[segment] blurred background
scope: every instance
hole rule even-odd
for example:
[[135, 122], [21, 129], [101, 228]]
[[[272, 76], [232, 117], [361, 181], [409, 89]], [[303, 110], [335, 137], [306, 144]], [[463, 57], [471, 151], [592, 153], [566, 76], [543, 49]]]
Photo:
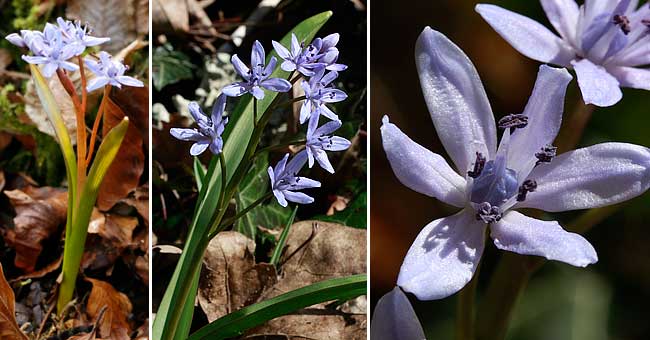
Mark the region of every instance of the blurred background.
[[[373, 308], [379, 298], [394, 287], [402, 260], [421, 228], [431, 221], [451, 214], [457, 209], [406, 188], [394, 176], [382, 147], [380, 134], [381, 118], [385, 114], [411, 138], [427, 148], [448, 158], [437, 137], [422, 95], [414, 61], [415, 40], [426, 25], [445, 34], [466, 53], [475, 65], [482, 80], [497, 119], [506, 114], [522, 112], [532, 90], [540, 64], [521, 55], [507, 43], [474, 12], [475, 1], [459, 0], [440, 0], [398, 5], [388, 1], [372, 2], [371, 21], [371, 54], [370, 81], [372, 94], [370, 115], [371, 167], [371, 303]], [[650, 303], [650, 192], [624, 204], [621, 208], [585, 234], [598, 252], [599, 262], [585, 269], [577, 268], [557, 262], [547, 262], [531, 279], [514, 313], [507, 339], [650, 339], [649, 313], [647, 307]], [[614, 107], [596, 109], [579, 144], [584, 146], [607, 141], [620, 141], [650, 146], [650, 91], [624, 89], [624, 99]], [[437, 301], [419, 302], [411, 294], [410, 299], [430, 339], [452, 339], [454, 327], [456, 296]], [[490, 2], [532, 18], [551, 28], [538, 0]], [[497, 262], [503, 253], [488, 242], [484, 255], [478, 287], [479, 299]], [[544, 215], [544, 219], [556, 219], [566, 227], [580, 212]], [[569, 87], [565, 111], [570, 112], [579, 98], [574, 80]]]

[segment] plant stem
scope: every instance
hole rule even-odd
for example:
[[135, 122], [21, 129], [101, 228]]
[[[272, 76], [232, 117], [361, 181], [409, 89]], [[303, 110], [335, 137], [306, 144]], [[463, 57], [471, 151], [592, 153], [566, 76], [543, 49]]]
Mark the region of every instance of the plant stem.
[[568, 115], [566, 121], [564, 122], [556, 140], [557, 140], [558, 154], [575, 149], [582, 137], [585, 129], [595, 109], [595, 105], [589, 105], [584, 103], [583, 99], [579, 97], [572, 113]]
[[472, 279], [459, 293], [457, 297], [456, 332], [456, 340], [471, 340], [475, 339], [474, 330], [474, 322], [475, 318], [474, 311], [474, 305], [477, 285], [480, 268], [480, 261]]
[[257, 100], [254, 96], [253, 99], [253, 114], [254, 119], [253, 121], [255, 127], [257, 124]]
[[[221, 169], [221, 177], [222, 181], [221, 182], [222, 186], [221, 187], [225, 189], [227, 186], [227, 182], [226, 161], [224, 156], [223, 151], [219, 154], [219, 161]], [[218, 205], [220, 209], [226, 209], [228, 205], [227, 202], [224, 202], [225, 190], [220, 190], [219, 199], [217, 205]]]
[[[233, 223], [238, 219], [245, 215], [246, 214], [251, 210], [272, 196], [272, 192], [269, 192], [259, 198], [241, 211], [232, 217], [229, 218], [222, 222], [221, 225], [223, 227], [227, 226]], [[211, 235], [210, 238], [214, 237], [216, 235]]]
[[306, 99], [306, 96], [303, 95], [283, 102], [271, 107], [270, 109], [273, 110], [283, 107], [291, 105], [296, 102], [302, 101]]
[[300, 140], [295, 140], [284, 142], [266, 147], [261, 149], [257, 150], [253, 156], [253, 158], [254, 158], [265, 152], [281, 149], [293, 145], [302, 144], [306, 143], [306, 139], [298, 139]]
[[90, 163], [94, 150], [95, 145], [98, 133], [99, 124], [102, 119], [105, 107], [110, 91], [111, 85], [105, 85], [102, 100], [98, 109], [93, 125], [87, 157], [85, 161], [87, 167]]

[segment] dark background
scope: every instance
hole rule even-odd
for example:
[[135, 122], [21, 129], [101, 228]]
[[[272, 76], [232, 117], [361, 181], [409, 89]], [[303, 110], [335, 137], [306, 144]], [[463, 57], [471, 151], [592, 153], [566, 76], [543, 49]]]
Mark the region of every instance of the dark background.
[[[414, 61], [415, 40], [426, 25], [443, 33], [464, 50], [475, 65], [482, 80], [497, 119], [503, 115], [522, 111], [532, 90], [540, 64], [521, 55], [490, 28], [474, 10], [475, 1], [440, 0], [412, 2], [374, 1], [371, 8], [371, 105], [370, 122], [371, 160], [371, 300], [373, 308], [379, 298], [394, 287], [402, 260], [421, 228], [431, 221], [451, 214], [458, 210], [406, 188], [394, 176], [381, 145], [381, 117], [385, 114], [412, 139], [431, 150], [447, 157], [437, 137], [422, 95]], [[584, 269], [557, 262], [548, 262], [532, 278], [517, 308], [507, 339], [650, 339], [650, 314], [647, 307], [650, 303], [650, 209], [650, 193], [632, 200], [585, 235], [597, 250], [599, 262]], [[625, 88], [623, 100], [612, 108], [597, 108], [579, 145], [585, 146], [607, 141], [621, 141], [650, 146], [650, 92]], [[449, 339], [453, 337], [456, 295], [438, 301], [420, 302], [410, 297], [430, 339]], [[532, 18], [551, 28], [538, 1], [510, 1], [489, 1]], [[479, 299], [502, 252], [496, 250], [492, 242], [487, 243], [479, 281]], [[577, 99], [574, 79], [569, 88], [565, 110], [570, 112]], [[560, 220], [565, 227], [580, 211], [545, 216]]]

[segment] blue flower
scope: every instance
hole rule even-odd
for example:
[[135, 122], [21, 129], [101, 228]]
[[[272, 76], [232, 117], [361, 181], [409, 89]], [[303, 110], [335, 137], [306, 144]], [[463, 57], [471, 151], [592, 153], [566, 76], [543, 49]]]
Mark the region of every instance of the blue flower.
[[303, 44], [298, 42], [296, 35], [292, 33], [291, 48], [291, 52], [286, 48], [276, 41], [271, 41], [278, 55], [285, 61], [281, 65], [282, 69], [290, 72], [296, 70], [305, 76], [312, 76], [315, 74], [315, 70], [326, 67], [326, 64], [315, 61], [317, 58], [310, 54], [309, 49], [313, 48], [310, 44], [307, 48], [303, 48]]
[[247, 93], [251, 93], [256, 99], [260, 100], [264, 98], [264, 92], [262, 88], [270, 91], [279, 92], [286, 92], [290, 90], [292, 86], [287, 80], [279, 78], [269, 78], [275, 68], [277, 61], [276, 57], [271, 57], [268, 65], [265, 65], [265, 52], [263, 47], [259, 41], [255, 41], [252, 49], [251, 58], [251, 68], [248, 68], [239, 58], [236, 54], [232, 56], [231, 61], [236, 71], [246, 81], [231, 84], [224, 87], [222, 91], [226, 95], [231, 97], [240, 96]]
[[191, 141], [195, 142], [190, 149], [190, 153], [193, 157], [199, 155], [209, 148], [212, 153], [216, 155], [222, 153], [223, 145], [222, 134], [228, 121], [228, 117], [223, 117], [226, 103], [226, 96], [222, 94], [217, 99], [212, 111], [211, 117], [206, 116], [196, 102], [191, 102], [188, 106], [190, 113], [197, 124], [197, 128], [173, 128], [169, 131], [175, 138], [186, 141]]
[[650, 70], [646, 66], [650, 64], [650, 4], [645, 4], [637, 10], [638, 1], [624, 0], [586, 0], [580, 8], [574, 0], [541, 0], [542, 6], [550, 22], [559, 34], [558, 36], [536, 21], [494, 5], [481, 4], [476, 6], [476, 11], [505, 39], [518, 51], [528, 57], [538, 61], [573, 68], [576, 72], [578, 81], [585, 103], [604, 107], [616, 104], [622, 97], [621, 87], [626, 87], [650, 90]]
[[516, 209], [531, 208], [552, 212], [595, 208], [618, 203], [640, 195], [650, 188], [650, 148], [624, 143], [604, 143], [564, 153], [555, 157], [555, 149], [552, 145], [561, 125], [566, 89], [572, 78], [567, 70], [541, 65], [532, 95], [522, 114], [505, 116], [498, 124], [504, 131], [498, 149], [496, 124], [487, 96], [475, 68], [467, 56], [442, 33], [426, 28], [417, 40], [415, 54], [422, 91], [439, 138], [455, 166], [450, 165], [443, 157], [430, 151], [413, 141], [385, 117], [381, 129], [383, 147], [396, 177], [409, 188], [459, 208], [458, 213], [431, 222], [424, 227], [411, 246], [401, 267], [397, 284], [406, 291], [413, 293], [421, 300], [441, 299], [455, 293], [471, 280], [484, 250], [487, 228], [496, 248], [524, 255], [535, 255], [581, 267], [597, 262], [598, 258], [594, 247], [581, 235], [565, 231], [557, 221], [545, 221], [526, 216]]
[[308, 204], [314, 202], [313, 198], [301, 192], [296, 192], [296, 190], [300, 190], [308, 188], [320, 187], [320, 182], [304, 177], [298, 177], [298, 173], [307, 161], [307, 153], [303, 150], [297, 154], [287, 163], [289, 156], [288, 152], [278, 163], [275, 168], [269, 166], [268, 171], [271, 183], [271, 187], [274, 195], [280, 205], [286, 207], [289, 201], [301, 204]]
[[310, 169], [314, 165], [314, 158], [323, 169], [331, 173], [334, 173], [334, 169], [328, 159], [326, 151], [341, 151], [346, 149], [352, 144], [347, 139], [337, 136], [331, 136], [332, 133], [341, 127], [342, 123], [338, 120], [328, 122], [319, 127], [318, 128], [319, 115], [312, 115], [309, 122], [306, 137], [306, 150]]
[[395, 287], [394, 289], [380, 298], [375, 307], [371, 323], [370, 336], [370, 340], [380, 340], [384, 339], [399, 340], [426, 340], [422, 326], [408, 298], [399, 287]]
[[337, 63], [339, 55], [339, 51], [336, 47], [340, 37], [338, 33], [334, 33], [322, 38], [316, 38], [312, 43], [310, 52], [314, 57], [314, 61], [325, 64], [327, 70], [334, 71], [343, 71], [347, 69], [346, 65]]
[[111, 85], [119, 88], [123, 85], [137, 87], [143, 87], [144, 85], [141, 81], [129, 76], [124, 76], [127, 67], [119, 61], [113, 60], [111, 56], [106, 52], [103, 51], [99, 53], [99, 61], [89, 58], [85, 58], [85, 64], [90, 71], [94, 73], [96, 77], [90, 80], [87, 86], [87, 91], [90, 92], [110, 84]]
[[87, 25], [82, 26], [79, 20], [74, 22], [58, 17], [57, 21], [59, 28], [63, 34], [64, 39], [66, 43], [77, 45], [77, 55], [82, 54], [87, 47], [96, 46], [111, 40], [107, 38], [94, 37], [90, 35], [91, 31]]
[[338, 120], [338, 116], [325, 105], [329, 103], [339, 102], [345, 100], [348, 96], [342, 91], [328, 86], [338, 75], [337, 71], [332, 71], [325, 74], [325, 69], [321, 69], [312, 77], [308, 81], [304, 80], [300, 83], [304, 91], [306, 99], [301, 108], [300, 117], [300, 123], [302, 124], [314, 114], [319, 115], [323, 115], [332, 120]]

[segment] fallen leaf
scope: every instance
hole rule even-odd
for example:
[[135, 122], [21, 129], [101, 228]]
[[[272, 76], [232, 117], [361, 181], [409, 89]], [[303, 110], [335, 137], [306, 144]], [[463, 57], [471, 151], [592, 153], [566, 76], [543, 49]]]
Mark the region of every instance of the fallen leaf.
[[17, 324], [15, 317], [15, 298], [13, 290], [9, 285], [4, 275], [2, 266], [0, 263], [0, 338], [4, 340], [28, 340], [28, 336], [24, 335]]
[[84, 279], [92, 284], [92, 289], [88, 299], [86, 310], [89, 316], [96, 321], [100, 315], [102, 308], [106, 307], [106, 311], [99, 325], [99, 333], [100, 337], [114, 340], [130, 340], [131, 327], [128, 321], [128, 317], [132, 310], [132, 306], [128, 297], [124, 294], [115, 290], [112, 285], [106, 282], [90, 278]]
[[148, 184], [139, 187], [134, 191], [127, 197], [120, 201], [135, 208], [144, 221], [146, 226], [150, 225], [149, 224], [149, 190]]
[[0, 131], [0, 152], [2, 152], [11, 142], [13, 138], [12, 134], [6, 132]]
[[[258, 302], [314, 283], [333, 278], [366, 273], [366, 231], [337, 224], [318, 221], [303, 221], [292, 225], [288, 236], [285, 250], [281, 261], [282, 265], [281, 277], [276, 284], [269, 288], [259, 297]], [[327, 303], [316, 305], [294, 313], [277, 318], [246, 332], [246, 337], [263, 339], [263, 336], [291, 334], [291, 337], [317, 339], [366, 339], [367, 325], [364, 297], [360, 297], [345, 305], [336, 308], [330, 307]]]
[[129, 216], [122, 216], [111, 214], [104, 214], [104, 223], [94, 223], [89, 225], [88, 232], [90, 234], [96, 234], [111, 244], [113, 247], [121, 250], [130, 247], [133, 243], [133, 232], [138, 225], [138, 221], [137, 218]]
[[[117, 154], [113, 162], [109, 168], [100, 186], [97, 201], [97, 207], [103, 211], [109, 210], [116, 203], [125, 197], [138, 186], [139, 180], [144, 170], [144, 154], [142, 148], [143, 140], [139, 131], [135, 124], [130, 124]], [[108, 97], [105, 104], [103, 132], [104, 136], [125, 117], [125, 113]]]
[[148, 256], [146, 253], [145, 256], [140, 256], [136, 258], [135, 265], [136, 272], [146, 286], [150, 285], [149, 284], [149, 265]]
[[75, 19], [90, 23], [94, 35], [100, 37], [111, 37], [110, 41], [102, 45], [102, 48], [111, 53], [115, 53], [130, 43], [136, 37], [136, 25], [135, 0], [68, 0], [66, 14], [68, 18]]
[[4, 191], [16, 211], [16, 216], [13, 220], [15, 227], [7, 231], [7, 242], [16, 250], [15, 266], [29, 272], [33, 271], [42, 249], [42, 241], [48, 238], [58, 230], [59, 226], [65, 222], [67, 210], [67, 194], [65, 190], [49, 187], [36, 188], [29, 186], [21, 190]]
[[149, 29], [149, 0], [136, 0], [135, 5], [135, 24], [136, 32], [140, 35], [148, 35]]
[[334, 200], [330, 206], [326, 214], [327, 216], [331, 216], [335, 214], [336, 212], [344, 210], [346, 208], [350, 201], [350, 199], [346, 197], [338, 195], [336, 195]]
[[153, 30], [159, 33], [160, 29], [166, 26], [171, 26], [174, 30], [184, 32], [189, 31], [189, 12], [187, 2], [187, 0], [153, 0], [152, 7], [152, 26], [157, 27]]
[[32, 279], [41, 278], [48, 274], [53, 272], [61, 266], [63, 258], [63, 254], [59, 258], [42, 268], [33, 272], [23, 275], [11, 280], [11, 283], [23, 281], [28, 279]]
[[3, 190], [6, 184], [6, 180], [5, 177], [4, 172], [0, 170], [0, 191]]
[[88, 228], [89, 237], [87, 241], [86, 246], [81, 265], [81, 267], [85, 269], [89, 268], [94, 270], [107, 267], [110, 272], [115, 261], [121, 256], [127, 248], [131, 248], [137, 246], [133, 239], [133, 231], [138, 227], [138, 221], [136, 217], [115, 215], [116, 214], [105, 214], [96, 209], [94, 209]]
[[149, 338], [149, 320], [147, 319], [135, 332], [134, 340], [148, 340]]
[[10, 53], [4, 48], [0, 48], [0, 71], [5, 71], [6, 67], [12, 63], [12, 58]]
[[68, 338], [68, 340], [95, 340], [96, 338], [97, 331], [99, 328], [100, 323], [102, 322], [104, 317], [107, 310], [106, 306], [100, 310], [95, 322], [93, 326], [91, 331], [87, 333], [82, 333]]
[[276, 275], [274, 267], [268, 264], [256, 264], [254, 255], [255, 247], [255, 242], [242, 234], [232, 231], [220, 232], [210, 243], [203, 258], [204, 266], [201, 275], [198, 298], [200, 305], [210, 322], [239, 309], [256, 301], [265, 287], [272, 285], [276, 279]]

